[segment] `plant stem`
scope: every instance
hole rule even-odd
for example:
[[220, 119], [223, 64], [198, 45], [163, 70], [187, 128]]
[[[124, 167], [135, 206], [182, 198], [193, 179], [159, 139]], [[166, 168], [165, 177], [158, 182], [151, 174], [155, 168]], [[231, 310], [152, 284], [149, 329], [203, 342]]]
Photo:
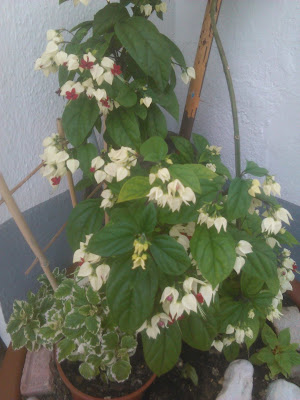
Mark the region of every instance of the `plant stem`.
[[228, 63], [222, 43], [217, 29], [214, 15], [216, 7], [216, 0], [213, 0], [211, 6], [210, 13], [212, 29], [222, 63], [224, 72], [226, 79], [230, 98], [232, 113], [234, 132], [235, 157], [235, 163], [236, 177], [240, 176], [241, 172], [240, 151], [240, 140], [237, 109], [235, 94], [233, 84], [229, 67]]

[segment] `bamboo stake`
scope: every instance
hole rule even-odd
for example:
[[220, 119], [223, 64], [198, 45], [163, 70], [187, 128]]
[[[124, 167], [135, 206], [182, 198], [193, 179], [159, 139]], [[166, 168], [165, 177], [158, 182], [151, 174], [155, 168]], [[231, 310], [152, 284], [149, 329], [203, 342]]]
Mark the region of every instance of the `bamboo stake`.
[[241, 173], [240, 150], [240, 140], [239, 129], [237, 108], [235, 94], [232, 80], [229, 66], [222, 43], [217, 29], [216, 22], [214, 17], [216, 6], [216, 0], [212, 0], [211, 8], [210, 13], [213, 33], [217, 46], [222, 63], [225, 76], [228, 88], [231, 105], [232, 114], [234, 130], [234, 135], [235, 157], [235, 166], [236, 176], [239, 177]]
[[[61, 226], [61, 227], [55, 234], [45, 247], [43, 248], [43, 252], [46, 252], [61, 234], [64, 230], [67, 224], [67, 222]], [[38, 258], [35, 258], [35, 259], [29, 267], [25, 272], [25, 275], [28, 275], [34, 267], [38, 262]], [[95, 188], [90, 194], [87, 198], [88, 199], [90, 198], [101, 188], [102, 184], [101, 182], [100, 184], [95, 187]]]
[[[77, 201], [74, 184], [72, 174], [70, 171], [67, 171], [67, 177], [70, 195], [73, 208], [77, 205]], [[57, 118], [57, 127], [59, 136], [63, 139], [65, 139], [65, 135], [62, 124], [62, 120], [59, 118]]]
[[24, 238], [36, 256], [39, 260], [41, 266], [53, 289], [56, 290], [57, 286], [56, 280], [49, 267], [49, 262], [45, 256], [42, 250], [34, 237], [21, 212], [11, 194], [2, 174], [0, 172], [0, 192], [6, 204], [8, 209], [15, 221]]
[[[31, 172], [21, 181], [11, 190], [10, 191], [11, 194], [15, 193], [21, 186], [25, 183], [39, 170], [43, 167], [43, 162], [40, 164]], [[0, 205], [1, 205], [5, 202], [3, 198], [1, 198], [0, 201]]]
[[[211, 24], [210, 12], [212, 0], [208, 0], [203, 22], [194, 64], [194, 68], [196, 73], [196, 79], [191, 80], [186, 100], [185, 108], [181, 124], [179, 135], [184, 137], [189, 140], [190, 140], [195, 118], [199, 103], [208, 60], [213, 39], [213, 34]], [[215, 11], [215, 18], [217, 21], [219, 14], [222, 0], [217, 0]]]

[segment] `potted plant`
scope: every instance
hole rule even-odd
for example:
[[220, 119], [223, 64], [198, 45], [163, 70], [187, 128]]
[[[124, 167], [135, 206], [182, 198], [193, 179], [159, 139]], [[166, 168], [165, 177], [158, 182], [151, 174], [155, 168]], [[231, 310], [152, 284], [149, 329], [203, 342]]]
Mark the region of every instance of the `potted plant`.
[[[65, 29], [47, 31], [48, 45], [34, 67], [43, 71], [45, 75], [58, 71], [60, 89], [57, 93], [68, 100], [62, 118], [66, 140], [56, 133], [44, 139], [43, 174], [55, 189], [67, 171], [74, 173], [79, 167], [83, 172], [83, 179], [76, 185], [79, 190], [102, 182], [103, 188], [100, 198], [83, 200], [73, 209], [68, 220], [67, 235], [78, 267], [72, 280], [56, 269], [57, 291], [53, 291], [44, 276], [40, 278], [42, 285], [37, 294], [29, 294], [27, 302], [16, 301], [8, 327], [15, 348], [27, 347], [31, 351], [43, 346], [51, 349], [56, 345], [58, 362], [65, 360], [80, 363], [79, 372], [87, 380], [100, 375], [104, 383], [111, 381], [121, 382], [130, 377], [131, 367], [130, 362], [137, 346], [137, 334], [141, 333], [144, 358], [151, 370], [159, 376], [175, 366], [180, 354], [182, 340], [197, 349], [208, 350], [213, 346], [231, 359], [238, 356], [241, 344], [252, 345], [265, 321], [280, 317], [282, 294], [291, 288], [294, 263], [285, 247], [298, 243], [282, 225], [291, 219], [290, 213], [279, 205], [274, 195], [280, 195], [280, 186], [267, 170], [250, 161], [241, 171], [238, 144], [239, 137], [236, 133], [236, 178], [232, 177], [220, 157], [221, 148], [211, 144], [201, 135], [193, 134], [193, 143], [177, 135], [168, 135], [166, 121], [159, 105], [178, 119], [178, 104], [174, 91], [176, 82], [175, 67], [181, 69], [182, 79], [187, 83], [196, 76], [194, 69], [187, 67], [182, 53], [170, 39], [160, 33], [148, 18], [153, 11], [162, 19], [167, 4], [158, 1], [122, 1], [110, 3], [96, 13], [93, 21], [83, 22], [69, 31], [72, 37], [68, 43], [64, 38]], [[100, 133], [104, 118], [106, 127], [104, 135], [108, 148], [99, 154], [97, 148], [87, 140], [95, 127]], [[103, 224], [105, 212], [110, 222]], [[73, 399], [84, 397], [75, 392]], [[262, 184], [256, 177], [263, 178]]]

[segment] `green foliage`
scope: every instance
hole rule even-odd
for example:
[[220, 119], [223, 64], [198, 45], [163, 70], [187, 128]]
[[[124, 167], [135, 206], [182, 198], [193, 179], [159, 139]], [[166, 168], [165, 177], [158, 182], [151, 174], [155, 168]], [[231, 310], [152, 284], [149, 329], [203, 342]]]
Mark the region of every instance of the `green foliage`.
[[74, 146], [78, 146], [83, 143], [90, 133], [95, 123], [99, 113], [99, 109], [95, 99], [89, 99], [81, 94], [78, 99], [74, 100], [70, 100], [65, 109], [62, 116], [62, 122], [66, 137], [70, 143]]
[[263, 341], [266, 346], [253, 355], [250, 359], [254, 364], [261, 364], [266, 363], [270, 371], [270, 378], [273, 379], [281, 372], [286, 378], [291, 374], [291, 370], [293, 366], [299, 365], [300, 361], [300, 354], [297, 353], [298, 344], [290, 344], [290, 335], [289, 328], [282, 330], [277, 336], [269, 326], [265, 324], [262, 331], [262, 337]]
[[150, 186], [148, 177], [137, 176], [132, 178], [125, 182], [121, 189], [118, 197], [118, 201], [119, 203], [128, 201], [133, 200], [144, 198], [146, 197], [150, 190], [151, 186]]
[[198, 268], [203, 275], [214, 287], [228, 277], [233, 269], [236, 257], [235, 250], [235, 243], [232, 237], [227, 233], [222, 230], [219, 234], [215, 228], [207, 229], [207, 227], [203, 225], [197, 227], [191, 241], [191, 250], [193, 257], [197, 262]]
[[110, 3], [96, 13], [94, 17], [93, 28], [93, 33], [98, 36], [108, 32], [112, 30], [114, 26], [119, 20], [126, 19], [130, 16], [129, 15], [126, 9], [123, 5], [116, 3]]
[[121, 146], [126, 146], [134, 148], [139, 147], [141, 141], [139, 127], [137, 119], [134, 113], [131, 109], [125, 109], [121, 107], [116, 109], [109, 114], [106, 121], [106, 126], [107, 132], [114, 142]]
[[89, 234], [94, 233], [100, 230], [103, 222], [104, 213], [100, 206], [100, 199], [90, 199], [80, 202], [71, 212], [68, 221], [66, 231], [68, 240], [70, 245], [74, 251], [79, 248], [80, 242], [85, 242], [85, 236]]
[[228, 193], [227, 212], [228, 219], [231, 220], [244, 217], [247, 215], [248, 211], [251, 201], [251, 197], [248, 192], [251, 186], [250, 182], [244, 180], [240, 178], [236, 178], [231, 182]]
[[142, 335], [144, 354], [145, 359], [151, 370], [159, 376], [170, 370], [177, 363], [181, 350], [181, 339], [180, 330], [176, 322], [167, 329], [162, 329], [160, 334], [155, 340], [150, 338], [144, 333]]
[[154, 104], [153, 104], [149, 107], [148, 111], [147, 116], [143, 122], [142, 125], [144, 133], [145, 131], [146, 137], [158, 136], [164, 139], [167, 135], [167, 127], [166, 120], [164, 115], [158, 106]]
[[186, 379], [190, 379], [196, 387], [197, 385], [198, 387], [198, 376], [196, 371], [194, 367], [188, 363], [187, 363], [183, 366], [182, 373], [182, 377]]
[[245, 168], [244, 173], [260, 177], [268, 175], [268, 170], [267, 170], [264, 168], [259, 167], [255, 162], [251, 161], [247, 161], [246, 170]]
[[133, 17], [119, 22], [115, 25], [115, 32], [122, 45], [126, 48], [130, 55], [144, 72], [146, 74], [152, 78], [160, 90], [164, 90], [169, 80], [171, 64], [170, 66], [171, 53], [168, 46], [165, 42], [161, 40], [162, 36], [153, 23], [141, 17], [137, 17]]
[[167, 145], [163, 139], [157, 136], [152, 136], [154, 137], [151, 137], [143, 143], [140, 149], [141, 154], [144, 158], [145, 161], [158, 162], [162, 160], [166, 157], [168, 150], [168, 149]]

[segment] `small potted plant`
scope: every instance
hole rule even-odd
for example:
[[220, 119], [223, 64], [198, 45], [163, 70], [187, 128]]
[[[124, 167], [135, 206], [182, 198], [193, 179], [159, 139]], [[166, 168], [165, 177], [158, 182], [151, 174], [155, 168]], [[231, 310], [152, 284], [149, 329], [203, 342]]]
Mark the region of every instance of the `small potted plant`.
[[[109, 3], [95, 14], [93, 21], [83, 22], [69, 31], [72, 37], [68, 43], [64, 40], [65, 29], [47, 31], [48, 45], [34, 67], [43, 71], [45, 75], [58, 71], [60, 89], [57, 93], [68, 100], [62, 118], [66, 140], [56, 133], [44, 139], [43, 174], [55, 189], [67, 171], [83, 170], [83, 177], [76, 187], [80, 189], [103, 183], [101, 198], [83, 200], [73, 209], [68, 220], [67, 235], [74, 252], [74, 262], [78, 263], [73, 280], [55, 270], [58, 288], [54, 293], [43, 276], [42, 287], [36, 295], [30, 293], [27, 302], [16, 301], [8, 327], [14, 347], [35, 350], [43, 345], [50, 349], [56, 346], [58, 363], [66, 359], [79, 364], [79, 373], [88, 380], [100, 375], [103, 383], [127, 380], [131, 371], [130, 359], [137, 347], [137, 335], [141, 333], [144, 358], [151, 370], [158, 375], [165, 373], [177, 363], [183, 340], [195, 349], [208, 350], [213, 346], [230, 358], [238, 357], [241, 344], [252, 345], [265, 321], [280, 317], [282, 294], [291, 288], [294, 264], [285, 246], [297, 244], [296, 239], [282, 226], [289, 223], [291, 214], [279, 205], [274, 195], [280, 195], [280, 186], [267, 170], [250, 161], [241, 169], [237, 150], [237, 174], [234, 179], [220, 158], [221, 148], [211, 144], [201, 135], [193, 134], [193, 143], [176, 135], [168, 136], [166, 121], [159, 105], [177, 119], [179, 107], [174, 91], [176, 83], [175, 67], [181, 68], [182, 79], [187, 83], [196, 76], [194, 69], [187, 67], [181, 52], [171, 40], [159, 32], [148, 18], [153, 11], [162, 19], [167, 5], [157, 0], [146, 1], [121, 1], [117, 3]], [[95, 127], [100, 133], [105, 118], [104, 136], [108, 149], [100, 152], [88, 139]], [[73, 399], [84, 399], [84, 395], [74, 392]], [[104, 212], [110, 219], [104, 226]], [[264, 179], [262, 183], [256, 177]]]

